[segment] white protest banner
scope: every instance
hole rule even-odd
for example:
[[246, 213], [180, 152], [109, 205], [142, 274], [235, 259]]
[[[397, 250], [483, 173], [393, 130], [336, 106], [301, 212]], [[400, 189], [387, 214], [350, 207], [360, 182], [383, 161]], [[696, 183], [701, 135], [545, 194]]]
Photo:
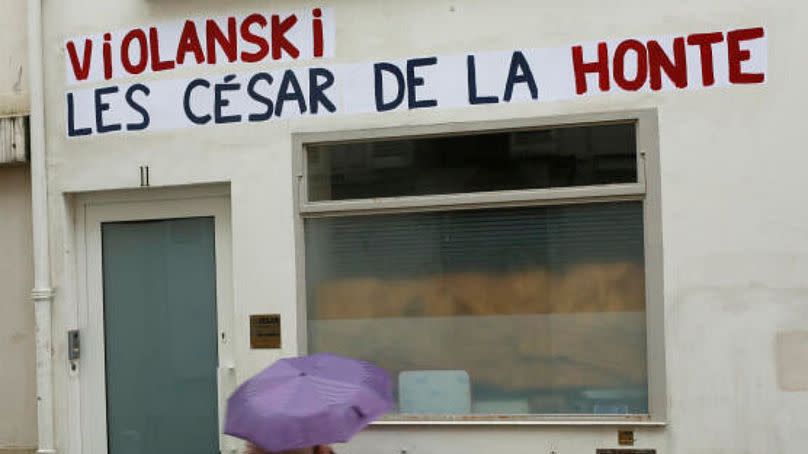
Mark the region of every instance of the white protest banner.
[[350, 64], [316, 65], [310, 67], [178, 80], [162, 80], [73, 90], [67, 93], [67, 135], [73, 137], [121, 132], [154, 131], [222, 124], [276, 121], [296, 117], [320, 117], [341, 114], [378, 113], [403, 110], [450, 108], [503, 103], [556, 101], [608, 93], [650, 92], [765, 83], [767, 67], [767, 48], [765, 28], [757, 27], [718, 32], [578, 44], [560, 48], [513, 50], [506, 52], [474, 53], [446, 56], [426, 56], [402, 60]]

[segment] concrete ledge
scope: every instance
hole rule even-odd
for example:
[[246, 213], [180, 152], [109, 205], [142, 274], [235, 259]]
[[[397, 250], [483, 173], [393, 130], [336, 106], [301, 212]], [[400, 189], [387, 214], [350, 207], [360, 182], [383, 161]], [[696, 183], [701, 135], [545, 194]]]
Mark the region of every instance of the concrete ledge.
[[27, 91], [22, 91], [20, 92], [12, 92], [0, 93], [0, 117], [17, 116], [27, 116], [30, 112], [30, 93]]
[[32, 454], [36, 452], [36, 447], [22, 448], [24, 447], [0, 447], [0, 454]]

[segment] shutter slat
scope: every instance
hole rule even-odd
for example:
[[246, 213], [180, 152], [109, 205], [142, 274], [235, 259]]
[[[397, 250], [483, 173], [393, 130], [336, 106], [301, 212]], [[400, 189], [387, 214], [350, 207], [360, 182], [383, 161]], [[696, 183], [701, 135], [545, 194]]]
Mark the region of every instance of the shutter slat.
[[624, 261], [643, 263], [643, 223], [641, 202], [618, 202], [586, 205], [517, 208], [313, 219], [306, 220], [308, 282], [354, 276], [391, 278], [438, 273], [511, 271], [515, 268], [546, 268], [550, 270], [576, 264]]

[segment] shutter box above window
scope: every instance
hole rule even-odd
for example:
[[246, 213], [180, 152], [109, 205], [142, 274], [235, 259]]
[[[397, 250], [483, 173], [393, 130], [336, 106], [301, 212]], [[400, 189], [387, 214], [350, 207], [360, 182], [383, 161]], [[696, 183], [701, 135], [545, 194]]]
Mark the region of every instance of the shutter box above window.
[[27, 116], [12, 117], [0, 118], [0, 165], [3, 165], [27, 162]]

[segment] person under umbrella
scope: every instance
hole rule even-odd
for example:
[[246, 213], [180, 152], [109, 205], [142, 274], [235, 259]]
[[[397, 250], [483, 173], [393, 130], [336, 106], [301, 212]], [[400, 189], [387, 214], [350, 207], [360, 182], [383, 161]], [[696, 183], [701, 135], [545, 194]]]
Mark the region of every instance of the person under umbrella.
[[279, 360], [242, 384], [228, 399], [224, 433], [247, 441], [249, 454], [279, 453], [310, 454], [327, 454], [332, 452], [328, 444], [346, 442], [370, 423], [394, 408], [392, 381], [384, 370], [370, 363], [327, 353]]

